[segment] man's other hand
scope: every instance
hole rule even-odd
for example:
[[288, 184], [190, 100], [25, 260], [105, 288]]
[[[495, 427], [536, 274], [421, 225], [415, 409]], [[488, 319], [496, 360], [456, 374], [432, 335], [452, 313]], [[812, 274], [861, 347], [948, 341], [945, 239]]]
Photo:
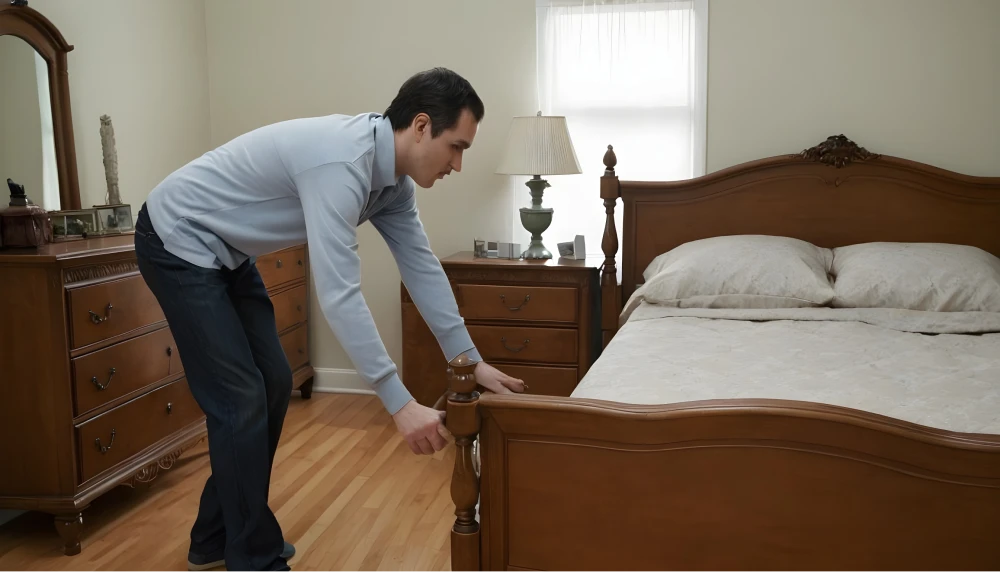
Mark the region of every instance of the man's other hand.
[[445, 412], [426, 407], [413, 400], [411, 400], [393, 416], [396, 426], [415, 454], [431, 454], [442, 449], [448, 444], [444, 436], [448, 434], [442, 422], [445, 417]]
[[523, 393], [528, 386], [520, 379], [514, 378], [481, 361], [476, 366], [474, 373], [477, 384], [496, 394]]

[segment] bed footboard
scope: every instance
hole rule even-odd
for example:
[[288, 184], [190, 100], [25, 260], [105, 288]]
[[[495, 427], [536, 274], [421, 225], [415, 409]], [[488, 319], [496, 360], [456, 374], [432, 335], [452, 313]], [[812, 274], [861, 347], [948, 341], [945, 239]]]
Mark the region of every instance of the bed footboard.
[[[806, 403], [765, 400], [698, 402], [665, 406], [635, 406], [579, 399], [532, 396], [477, 395], [470, 370], [455, 367], [447, 419], [459, 447], [452, 488], [458, 516], [452, 536], [453, 569], [1000, 569], [1000, 438], [937, 431], [853, 410]], [[482, 465], [478, 482], [472, 463], [471, 440], [478, 428]], [[475, 499], [480, 489], [479, 520], [475, 522]]]

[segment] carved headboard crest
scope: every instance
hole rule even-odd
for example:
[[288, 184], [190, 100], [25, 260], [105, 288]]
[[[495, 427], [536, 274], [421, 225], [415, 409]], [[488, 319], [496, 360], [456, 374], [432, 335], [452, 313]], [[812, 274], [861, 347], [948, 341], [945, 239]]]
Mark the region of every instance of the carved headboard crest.
[[853, 161], [862, 161], [878, 159], [881, 155], [872, 153], [859, 146], [842, 134], [828, 137], [826, 141], [801, 152], [799, 156], [807, 160], [817, 161], [836, 168], [841, 168], [849, 164]]

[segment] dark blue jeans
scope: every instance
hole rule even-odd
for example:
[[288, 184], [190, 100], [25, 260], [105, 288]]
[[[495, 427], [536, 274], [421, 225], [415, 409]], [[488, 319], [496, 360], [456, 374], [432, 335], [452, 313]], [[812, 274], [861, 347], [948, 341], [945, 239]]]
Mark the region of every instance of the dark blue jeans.
[[268, 504], [271, 469], [292, 389], [292, 372], [279, 341], [273, 307], [255, 263], [249, 260], [236, 269], [208, 269], [195, 266], [166, 251], [160, 238], [154, 232], [144, 204], [135, 225], [135, 247], [140, 273], [162, 308], [173, 335], [191, 392], [206, 416], [211, 471], [201, 497], [199, 513], [191, 531], [191, 551], [203, 555], [223, 552], [228, 570], [268, 570], [289, 569], [282, 556], [283, 540], [282, 530]]

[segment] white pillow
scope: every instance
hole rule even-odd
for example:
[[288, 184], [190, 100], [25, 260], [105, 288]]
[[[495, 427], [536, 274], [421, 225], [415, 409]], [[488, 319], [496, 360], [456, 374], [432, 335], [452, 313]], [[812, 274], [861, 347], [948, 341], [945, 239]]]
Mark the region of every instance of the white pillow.
[[877, 242], [835, 248], [832, 268], [835, 294], [834, 307], [869, 308], [892, 308], [925, 311], [954, 312], [979, 311], [1000, 312], [1000, 259], [981, 249], [970, 246], [940, 243], [899, 243]]
[[655, 258], [644, 272], [645, 283], [642, 287], [642, 296], [647, 302], [684, 308], [791, 308], [824, 306], [832, 300], [834, 293], [828, 274], [833, 252], [801, 240], [785, 237], [753, 235], [715, 237], [686, 243]]

